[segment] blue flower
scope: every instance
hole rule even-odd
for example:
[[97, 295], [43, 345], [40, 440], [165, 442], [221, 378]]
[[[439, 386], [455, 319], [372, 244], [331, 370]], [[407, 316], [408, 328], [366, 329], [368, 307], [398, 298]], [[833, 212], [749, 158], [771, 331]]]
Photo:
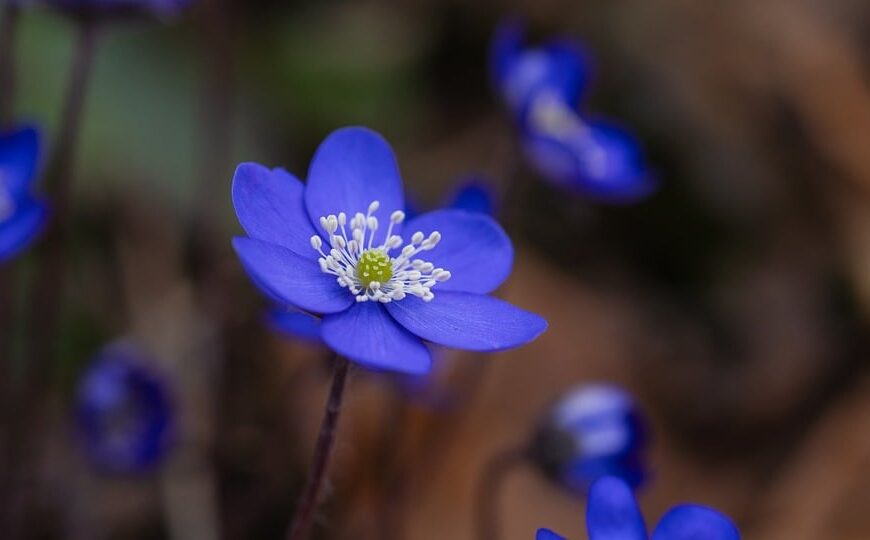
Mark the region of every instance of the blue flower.
[[0, 262], [8, 261], [30, 245], [42, 230], [48, 216], [47, 205], [32, 195], [32, 185], [35, 178], [39, 158], [40, 144], [38, 132], [31, 126], [0, 134]]
[[524, 118], [535, 96], [542, 91], [552, 92], [570, 106], [576, 105], [588, 86], [590, 69], [586, 54], [578, 43], [566, 39], [549, 41], [539, 47], [525, 48], [524, 27], [517, 21], [512, 19], [503, 23], [497, 28], [491, 45], [490, 56], [491, 76], [504, 101], [518, 119]]
[[637, 200], [651, 193], [657, 184], [648, 170], [640, 145], [629, 133], [611, 123], [587, 119], [578, 110], [579, 100], [588, 83], [590, 69], [580, 47], [565, 40], [551, 43], [539, 48], [525, 48], [522, 29], [516, 22], [507, 22], [496, 31], [491, 50], [491, 68], [495, 82], [508, 108], [518, 121], [521, 144], [529, 162], [536, 171], [557, 187], [604, 202], [628, 202]]
[[609, 122], [584, 119], [551, 92], [542, 91], [535, 96], [529, 107], [522, 136], [522, 146], [529, 162], [537, 171], [554, 185], [562, 189], [586, 196], [594, 200], [615, 203], [636, 201], [650, 194], [656, 187], [655, 178], [648, 170], [639, 142], [626, 131]]
[[153, 371], [152, 365], [141, 351], [132, 344], [123, 342], [109, 345], [99, 353], [78, 383], [76, 402], [77, 427], [83, 439], [88, 456], [97, 467], [114, 472], [141, 472], [153, 468], [167, 452], [173, 439], [174, 425], [173, 409], [167, 385], [158, 374]]
[[[586, 513], [588, 540], [671, 540], [739, 540], [740, 535], [736, 527], [728, 517], [713, 509], [701, 505], [683, 504], [673, 507], [661, 519], [649, 538], [645, 523], [631, 488], [623, 481], [613, 477], [606, 477], [597, 481], [591, 488]], [[537, 534], [537, 540], [565, 540], [560, 536], [548, 529], [540, 529]]]
[[[273, 307], [268, 311], [267, 320], [272, 329], [289, 337], [316, 344], [322, 343], [320, 328], [321, 320], [316, 317], [302, 311], [291, 308], [279, 307]], [[488, 215], [493, 215], [495, 204], [491, 186], [476, 176], [470, 176], [459, 182], [447, 198], [445, 206], [450, 208], [482, 213]], [[415, 217], [420, 214], [406, 201], [405, 213], [407, 219]]]
[[513, 247], [507, 235], [490, 216], [454, 209], [435, 210], [405, 222], [403, 188], [393, 150], [381, 136], [366, 128], [354, 127], [334, 131], [320, 145], [311, 163], [306, 185], [283, 169], [270, 169], [254, 163], [241, 164], [236, 170], [232, 191], [235, 210], [248, 237], [234, 238], [233, 245], [252, 280], [268, 295], [285, 305], [323, 317], [321, 331], [324, 342], [338, 353], [370, 368], [424, 374], [430, 370], [431, 356], [423, 341], [473, 351], [498, 351], [530, 342], [546, 329], [546, 320], [488, 295], [506, 279], [512, 269]]
[[647, 438], [646, 427], [635, 402], [629, 394], [620, 388], [604, 384], [581, 385], [567, 392], [547, 412], [534, 437], [531, 453], [533, 460], [547, 476], [576, 494], [585, 496], [591, 484], [601, 476], [618, 476], [635, 488], [642, 483], [646, 472], [645, 454]]

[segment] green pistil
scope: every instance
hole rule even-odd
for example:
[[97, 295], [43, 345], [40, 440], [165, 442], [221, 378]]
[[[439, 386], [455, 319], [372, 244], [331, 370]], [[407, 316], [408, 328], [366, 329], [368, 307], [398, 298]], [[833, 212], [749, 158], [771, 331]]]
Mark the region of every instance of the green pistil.
[[368, 288], [372, 282], [387, 283], [392, 277], [392, 267], [391, 260], [385, 252], [379, 249], [371, 249], [362, 253], [356, 267], [356, 273], [357, 277], [363, 286]]

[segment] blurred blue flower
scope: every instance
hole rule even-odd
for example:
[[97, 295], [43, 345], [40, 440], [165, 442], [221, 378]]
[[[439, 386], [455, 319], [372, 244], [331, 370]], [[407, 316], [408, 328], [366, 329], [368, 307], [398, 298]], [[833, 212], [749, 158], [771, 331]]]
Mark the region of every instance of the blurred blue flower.
[[40, 152], [40, 140], [38, 132], [32, 127], [25, 127], [0, 134], [0, 262], [7, 261], [29, 246], [42, 230], [48, 215], [47, 205], [32, 195], [32, 185], [35, 178]]
[[[684, 504], [673, 507], [664, 515], [655, 528], [650, 538], [647, 534], [646, 525], [630, 486], [618, 478], [606, 477], [597, 481], [591, 488], [586, 512], [587, 532], [590, 540], [686, 540], [739, 540], [740, 535], [736, 527], [728, 517], [711, 508], [692, 504]], [[540, 529], [537, 534], [537, 540], [559, 540], [563, 538], [548, 529]]]
[[591, 384], [576, 387], [564, 394], [548, 411], [539, 425], [531, 445], [532, 459], [549, 478], [574, 493], [585, 496], [592, 482], [603, 476], [618, 476], [635, 488], [643, 482], [646, 474], [646, 457], [647, 429], [633, 397], [618, 387], [602, 384]]
[[[233, 239], [234, 247], [255, 284], [284, 305], [323, 316], [321, 331], [324, 342], [339, 354], [370, 368], [421, 374], [430, 371], [431, 355], [423, 341], [466, 350], [493, 351], [515, 347], [533, 340], [546, 329], [546, 320], [488, 295], [506, 279], [512, 269], [513, 247], [505, 232], [490, 216], [450, 208], [426, 213], [405, 223], [403, 187], [393, 150], [379, 134], [365, 128], [354, 127], [335, 130], [320, 145], [309, 168], [306, 185], [283, 169], [270, 169], [254, 163], [241, 164], [236, 170], [232, 191], [236, 213], [248, 236]], [[405, 245], [401, 233], [410, 233], [410, 242]]]
[[579, 44], [567, 39], [554, 40], [537, 47], [525, 47], [524, 26], [516, 19], [509, 19], [497, 28], [490, 49], [490, 64], [491, 76], [501, 96], [513, 114], [520, 120], [524, 118], [533, 99], [541, 91], [554, 92], [567, 106], [575, 106], [589, 83], [590, 68], [586, 53]]
[[126, 342], [110, 344], [99, 352], [78, 383], [76, 401], [77, 425], [89, 457], [96, 467], [113, 472], [138, 472], [150, 470], [165, 456], [171, 445], [174, 429], [173, 407], [166, 382], [153, 369], [153, 363], [133, 344]]
[[480, 213], [491, 216], [495, 216], [497, 212], [495, 196], [493, 192], [492, 186], [481, 178], [476, 176], [469, 176], [460, 181], [448, 197], [445, 203], [446, 207]]
[[534, 97], [526, 115], [522, 136], [522, 146], [529, 162], [538, 172], [556, 186], [567, 191], [572, 191], [598, 201], [617, 203], [636, 201], [650, 194], [656, 187], [655, 178], [648, 170], [639, 142], [626, 131], [609, 122], [586, 120], [553, 93], [544, 89]]
[[522, 27], [512, 20], [497, 28], [491, 48], [491, 69], [495, 83], [508, 108], [518, 123], [522, 148], [531, 166], [546, 179], [559, 188], [586, 196], [599, 201], [616, 203], [635, 201], [651, 193], [655, 187], [655, 179], [648, 170], [639, 142], [624, 130], [610, 123], [590, 120], [581, 115], [578, 108], [581, 95], [588, 85], [590, 68], [580, 47], [566, 40], [557, 41], [538, 48], [525, 48]]

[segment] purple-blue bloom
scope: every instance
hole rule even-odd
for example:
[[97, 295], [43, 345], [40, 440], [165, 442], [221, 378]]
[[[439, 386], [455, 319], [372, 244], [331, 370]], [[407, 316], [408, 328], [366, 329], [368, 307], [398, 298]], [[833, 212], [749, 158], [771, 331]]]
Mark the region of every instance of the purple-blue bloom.
[[568, 106], [575, 106], [588, 85], [591, 70], [586, 54], [578, 43], [566, 39], [554, 40], [537, 47], [526, 47], [523, 25], [518, 20], [511, 19], [498, 26], [490, 50], [490, 66], [492, 79], [501, 96], [514, 115], [519, 119], [525, 116], [532, 101], [540, 91], [552, 92]]
[[549, 409], [540, 423], [531, 446], [532, 459], [550, 479], [574, 493], [585, 496], [591, 484], [600, 477], [617, 476], [635, 488], [643, 482], [646, 474], [646, 457], [647, 429], [634, 398], [623, 389], [607, 384], [580, 385], [568, 391]]
[[655, 190], [655, 180], [648, 170], [640, 145], [629, 133], [611, 123], [587, 119], [578, 110], [580, 97], [588, 85], [590, 70], [580, 47], [565, 40], [534, 48], [525, 48], [522, 28], [516, 22], [507, 22], [496, 31], [491, 49], [491, 68], [495, 83], [508, 108], [518, 123], [522, 148], [533, 168], [546, 179], [559, 188], [605, 202], [628, 202], [640, 199]]
[[270, 297], [299, 310], [322, 316], [321, 332], [324, 342], [339, 354], [370, 368], [420, 374], [430, 371], [431, 355], [424, 342], [477, 351], [496, 351], [516, 347], [534, 340], [548, 326], [543, 318], [488, 295], [508, 277], [513, 264], [513, 247], [507, 235], [490, 216], [454, 209], [435, 210], [406, 221], [403, 188], [396, 159], [389, 144], [378, 134], [366, 128], [350, 127], [335, 131], [320, 144], [310, 166], [306, 185], [283, 169], [270, 169], [254, 163], [242, 163], [235, 172], [232, 191], [237, 216], [248, 237], [234, 238], [233, 245], [252, 280]]
[[40, 136], [34, 127], [25, 127], [0, 134], [0, 262], [8, 261], [30, 245], [42, 230], [48, 215], [47, 205], [33, 196], [32, 190], [33, 182], [35, 178], [40, 154]]
[[[320, 319], [303, 311], [274, 306], [268, 313], [267, 318], [270, 325], [273, 329], [289, 337], [313, 343], [322, 343], [320, 331]], [[481, 213], [492, 216], [495, 204], [491, 186], [477, 177], [468, 177], [457, 184], [446, 200], [445, 207]], [[405, 214], [407, 220], [420, 214], [406, 202]]]
[[133, 344], [126, 342], [112, 343], [99, 352], [78, 383], [76, 399], [76, 421], [89, 458], [98, 468], [114, 472], [140, 472], [150, 470], [165, 456], [171, 445], [174, 429], [173, 407], [166, 381], [154, 370], [153, 363]]
[[[605, 477], [594, 483], [590, 491], [586, 514], [587, 532], [590, 540], [739, 540], [740, 536], [737, 528], [728, 517], [711, 508], [693, 504], [681, 504], [670, 509], [661, 519], [654, 529], [651, 537], [647, 535], [646, 525], [630, 486], [620, 479], [613, 477]], [[554, 532], [546, 529], [539, 529], [535, 540], [565, 540]]]

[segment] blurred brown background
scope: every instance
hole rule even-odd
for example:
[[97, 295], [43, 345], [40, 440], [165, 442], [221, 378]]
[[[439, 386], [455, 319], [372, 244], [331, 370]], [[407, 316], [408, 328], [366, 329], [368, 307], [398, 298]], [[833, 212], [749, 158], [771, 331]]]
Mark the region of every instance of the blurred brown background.
[[[352, 378], [330, 493], [319, 527], [320, 538], [382, 539], [383, 502], [377, 498], [393, 463], [408, 463], [397, 505], [405, 511], [402, 539], [471, 539], [474, 494], [481, 467], [491, 456], [524, 440], [544, 406], [569, 385], [591, 380], [621, 382], [636, 394], [653, 422], [652, 478], [640, 496], [649, 522], [683, 500], [714, 505], [735, 518], [747, 540], [870, 539], [870, 382], [867, 378], [870, 248], [870, 4], [854, 0], [733, 0], [729, 2], [665, 0], [482, 2], [305, 2], [202, 0], [176, 24], [117, 27], [103, 41], [88, 107], [73, 230], [74, 254], [55, 419], [44, 458], [40, 534], [84, 538], [214, 538], [279, 538], [287, 523], [313, 444], [328, 381], [320, 350], [275, 336], [261, 322], [261, 300], [230, 251], [229, 238], [239, 232], [229, 203], [229, 181], [237, 161], [255, 160], [303, 174], [316, 143], [337, 126], [362, 123], [383, 133], [397, 152], [408, 189], [424, 204], [435, 204], [461, 174], [478, 170], [502, 188], [519, 177], [532, 195], [504, 212], [518, 251], [515, 271], [502, 296], [549, 319], [551, 329], [531, 346], [486, 358], [450, 352], [439, 370], [444, 385], [469, 392], [465, 408], [447, 413], [398, 404], [390, 383], [359, 370]], [[658, 194], [635, 206], [601, 207], [554, 192], [516, 159], [511, 125], [487, 80], [486, 52], [493, 27], [508, 12], [526, 17], [533, 38], [566, 33], [584, 42], [596, 62], [588, 110], [619, 120], [638, 134], [663, 185]], [[168, 464], [154, 477], [104, 477], [91, 472], [72, 444], [66, 406], [77, 374], [98, 345], [119, 335], [134, 335], [158, 353], [178, 385], [184, 435]], [[69, 48], [69, 27], [56, 16], [40, 11], [22, 19], [20, 114], [53, 125]], [[506, 540], [530, 539], [539, 525], [584, 539], [583, 502], [568, 497], [527, 467], [511, 475], [499, 500]]]

